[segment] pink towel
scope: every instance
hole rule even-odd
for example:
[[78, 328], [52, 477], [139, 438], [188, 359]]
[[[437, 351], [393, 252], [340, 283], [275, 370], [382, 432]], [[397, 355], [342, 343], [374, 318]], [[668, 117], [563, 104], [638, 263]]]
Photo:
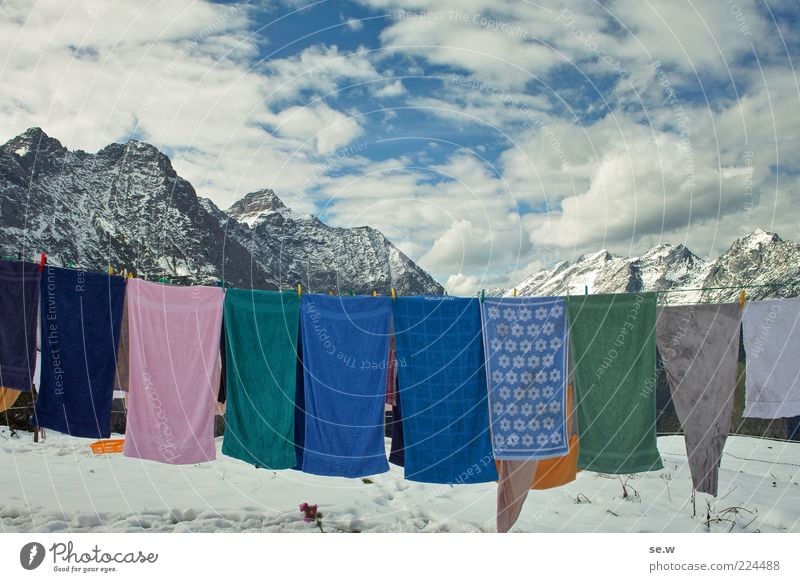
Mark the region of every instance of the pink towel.
[[129, 323], [129, 400], [124, 455], [174, 464], [188, 464], [213, 460], [216, 452], [214, 438], [214, 417], [219, 378], [218, 358], [224, 295], [222, 288], [197, 286], [189, 287], [167, 286], [132, 278], [127, 285], [127, 304]]

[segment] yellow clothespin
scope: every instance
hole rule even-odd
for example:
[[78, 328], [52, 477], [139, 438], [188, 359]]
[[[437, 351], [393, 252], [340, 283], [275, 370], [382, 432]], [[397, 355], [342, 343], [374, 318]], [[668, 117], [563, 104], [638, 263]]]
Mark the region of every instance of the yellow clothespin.
[[328, 295], [331, 296], [333, 295], [333, 292], [332, 291], [328, 291]]
[[517, 288], [514, 288], [513, 292], [513, 296], [516, 297], [517, 295]]
[[108, 274], [112, 276], [115, 274], [115, 270], [114, 270], [113, 266], [109, 266], [108, 269]]
[[135, 278], [135, 274], [133, 272], [129, 272], [127, 277], [130, 279]]
[[301, 284], [299, 284], [297, 286], [297, 290], [298, 296], [299, 298], [302, 294], [302, 288]]
[[740, 310], [743, 310], [745, 305], [746, 295], [745, 291], [743, 288], [740, 292], [739, 300], [739, 304]]
[[396, 300], [397, 296], [395, 288], [392, 288], [391, 291], [392, 301]]
[[378, 296], [377, 295], [377, 291], [375, 290], [373, 290], [372, 295], [374, 297]]

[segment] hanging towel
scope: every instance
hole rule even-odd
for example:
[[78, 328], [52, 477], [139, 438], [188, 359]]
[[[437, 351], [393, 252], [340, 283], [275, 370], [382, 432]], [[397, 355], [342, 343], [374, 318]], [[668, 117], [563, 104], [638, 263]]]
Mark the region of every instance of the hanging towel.
[[310, 294], [302, 296], [301, 317], [305, 394], [305, 446], [302, 468], [304, 472], [321, 475], [359, 477], [388, 471], [384, 440], [384, 412], [391, 317], [391, 297], [342, 297]]
[[738, 304], [709, 305], [695, 305], [668, 306], [658, 309], [657, 344], [670, 386], [672, 399], [683, 430], [693, 484], [695, 490], [717, 496], [718, 470], [724, 445], [730, 428], [737, 374], [741, 314]]
[[129, 350], [128, 346], [129, 340], [129, 330], [126, 304], [124, 301], [122, 312], [120, 330], [120, 338], [117, 353], [114, 392], [114, 397], [127, 397], [128, 389], [129, 365]]
[[22, 391], [16, 389], [0, 387], [0, 414], [11, 408], [18, 398]]
[[38, 264], [20, 262], [0, 261], [0, 387], [30, 392], [36, 361], [36, 330], [39, 307], [40, 281], [41, 277]]
[[521, 512], [529, 491], [534, 480], [538, 461], [507, 461], [498, 461], [498, 480], [496, 526], [498, 533], [507, 533], [516, 522]]
[[216, 454], [214, 439], [214, 411], [219, 378], [218, 357], [224, 294], [222, 288], [201, 286], [185, 287], [163, 285], [132, 278], [128, 284], [127, 306], [129, 312], [130, 358], [129, 400], [124, 455], [173, 464], [188, 464], [214, 460]]
[[110, 421], [122, 311], [126, 284], [123, 278], [100, 274], [47, 266], [41, 280], [41, 321], [42, 355], [41, 384], [35, 407], [36, 425], [75, 436], [93, 438], [106, 438], [110, 436]]
[[518, 297], [514, 298], [486, 298], [482, 305], [482, 318], [487, 380], [489, 387], [489, 407], [494, 457], [500, 460], [528, 460], [563, 456], [568, 450], [566, 414], [567, 350], [567, 333], [565, 301], [561, 298]]
[[224, 312], [227, 392], [226, 413], [226, 426], [221, 450], [224, 454], [263, 468], [274, 469], [293, 468], [296, 464], [294, 433], [294, 421], [296, 374], [296, 354], [299, 306], [299, 298], [295, 292], [286, 293], [265, 291], [229, 289], [225, 295]]
[[656, 348], [655, 343], [656, 297], [654, 293], [632, 294], [569, 296], [567, 302], [580, 442], [579, 467], [596, 472], [622, 474], [657, 470], [663, 467], [656, 443], [655, 416]]
[[399, 362], [399, 395], [403, 419], [405, 479], [433, 483], [478, 483], [496, 481], [497, 474], [491, 447], [479, 301], [475, 299], [448, 297], [398, 297], [394, 302], [396, 345]]
[[497, 461], [498, 479], [497, 510], [497, 533], [506, 533], [516, 523], [530, 489], [547, 489], [562, 486], [575, 480], [578, 471], [577, 464], [579, 444], [575, 414], [573, 388], [567, 387], [567, 423], [569, 438], [569, 450], [564, 456], [539, 460], [528, 460], [524, 461], [508, 460]]
[[800, 336], [800, 298], [789, 298], [747, 302], [743, 316], [744, 345], [746, 356], [746, 398], [744, 416], [751, 417], [773, 419], [800, 415]]
[[221, 409], [224, 410], [227, 397], [227, 358], [226, 347], [227, 343], [225, 329], [225, 317], [223, 312], [223, 322], [221, 327], [220, 346], [220, 381], [217, 396], [217, 410]]
[[298, 325], [298, 336], [296, 364], [296, 374], [294, 420], [294, 431], [295, 453], [297, 463], [294, 469], [301, 470], [303, 462], [305, 445], [305, 398], [304, 367], [302, 351], [302, 326]]
[[404, 458], [404, 443], [401, 407], [400, 409], [399, 399], [397, 403], [392, 409], [391, 440], [389, 462], [397, 466], [403, 467], [405, 463]]
[[397, 404], [396, 388], [397, 370], [397, 360], [396, 355], [395, 340], [393, 332], [391, 331], [389, 343], [389, 351], [387, 371], [387, 381], [386, 404], [393, 407]]

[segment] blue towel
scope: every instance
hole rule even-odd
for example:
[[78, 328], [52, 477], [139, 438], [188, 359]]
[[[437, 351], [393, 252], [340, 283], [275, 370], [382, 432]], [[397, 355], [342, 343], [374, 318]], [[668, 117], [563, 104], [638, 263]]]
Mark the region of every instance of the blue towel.
[[0, 387], [27, 392], [31, 392], [36, 360], [36, 329], [39, 304], [40, 282], [39, 265], [34, 263], [0, 261]]
[[491, 448], [479, 302], [475, 299], [444, 297], [402, 297], [394, 301], [394, 324], [398, 359], [407, 365], [398, 366], [399, 378], [398, 390], [402, 411], [404, 446], [405, 476], [409, 480], [436, 483], [480, 483], [498, 480]]
[[301, 333], [303, 353], [305, 394], [305, 432], [302, 471], [309, 473], [332, 476], [359, 477], [388, 471], [384, 440], [384, 412], [391, 317], [391, 299], [384, 297], [341, 297], [321, 295], [304, 295], [301, 304]]
[[561, 298], [518, 297], [514, 298], [486, 298], [482, 306], [483, 333], [489, 391], [489, 401], [494, 457], [499, 460], [520, 460], [543, 459], [565, 455], [568, 451], [568, 438], [566, 429], [567, 389], [567, 322], [565, 301]]
[[47, 266], [41, 280], [41, 339], [42, 355], [41, 386], [35, 408], [36, 424], [75, 436], [93, 438], [106, 438], [110, 436], [110, 417], [116, 366], [116, 359], [125, 290], [125, 279], [118, 277]]

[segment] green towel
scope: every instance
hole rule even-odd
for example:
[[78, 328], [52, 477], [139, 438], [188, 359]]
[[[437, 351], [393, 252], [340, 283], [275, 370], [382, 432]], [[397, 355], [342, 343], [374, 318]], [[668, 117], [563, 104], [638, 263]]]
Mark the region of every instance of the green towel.
[[576, 393], [580, 444], [578, 465], [584, 469], [602, 473], [623, 474], [657, 470], [663, 467], [657, 447], [655, 427], [656, 419], [656, 346], [655, 342], [656, 300], [655, 293], [575, 296], [567, 298], [572, 356], [574, 386]]
[[272, 469], [292, 468], [297, 464], [294, 443], [294, 414], [296, 382], [296, 353], [299, 319], [299, 299], [297, 293], [231, 289], [226, 292], [224, 308], [224, 319], [226, 342], [226, 424], [221, 453], [263, 468]]

